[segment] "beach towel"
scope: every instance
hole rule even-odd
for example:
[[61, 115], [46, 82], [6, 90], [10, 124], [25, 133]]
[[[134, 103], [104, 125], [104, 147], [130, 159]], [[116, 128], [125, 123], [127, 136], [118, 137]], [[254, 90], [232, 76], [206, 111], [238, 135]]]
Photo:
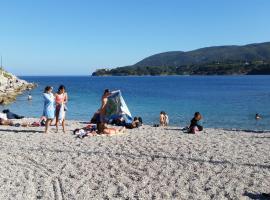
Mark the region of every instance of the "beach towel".
[[62, 102], [59, 112], [59, 121], [62, 122], [62, 120], [66, 119], [65, 118], [65, 111], [66, 113], [65, 109], [66, 111], [65, 106]]
[[132, 121], [132, 116], [122, 95], [120, 90], [115, 91], [111, 92], [111, 94], [108, 98], [108, 100], [106, 108], [106, 112], [105, 116], [108, 121], [109, 121], [122, 117], [124, 117], [126, 123], [131, 123]]
[[53, 94], [49, 94], [45, 93], [43, 95], [44, 99], [44, 103], [43, 116], [44, 116], [48, 119], [54, 119], [55, 115], [54, 99], [54, 98]]
[[0, 113], [0, 119], [7, 120], [7, 114], [5, 113]]

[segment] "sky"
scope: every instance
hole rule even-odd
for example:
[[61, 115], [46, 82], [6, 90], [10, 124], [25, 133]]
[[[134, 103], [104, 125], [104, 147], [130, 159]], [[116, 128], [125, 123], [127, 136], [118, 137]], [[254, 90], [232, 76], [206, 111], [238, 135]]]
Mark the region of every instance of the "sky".
[[3, 65], [5, 69], [18, 75], [89, 75], [98, 68], [108, 68], [132, 65], [144, 58], [154, 54], [169, 51], [187, 51], [203, 47], [223, 45], [240, 45], [270, 41], [270, 0], [264, 0], [41, 0], [0, 0], [0, 54], [3, 58]]

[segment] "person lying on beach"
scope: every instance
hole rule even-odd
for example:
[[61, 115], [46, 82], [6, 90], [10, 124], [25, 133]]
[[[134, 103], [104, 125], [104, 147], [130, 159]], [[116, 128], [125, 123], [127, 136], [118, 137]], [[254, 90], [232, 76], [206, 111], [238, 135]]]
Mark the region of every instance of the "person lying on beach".
[[80, 129], [76, 129], [72, 132], [76, 135], [77, 135], [77, 137], [82, 139], [83, 138], [89, 136], [96, 136], [97, 134], [96, 129], [96, 125], [94, 124], [90, 124], [85, 127]]
[[202, 115], [198, 112], [196, 112], [195, 111], [194, 116], [191, 121], [190, 124], [190, 125], [188, 129], [188, 133], [192, 133], [194, 134], [198, 132], [203, 130], [203, 126], [201, 126], [199, 122], [202, 118]]
[[138, 127], [142, 126], [142, 118], [140, 117], [134, 117], [134, 118], [131, 123], [130, 121], [129, 123], [127, 122], [126, 121], [124, 117], [120, 117], [118, 118], [113, 120], [112, 123], [114, 125], [119, 126], [123, 126], [127, 128], [127, 129], [140, 128]]
[[111, 135], [115, 135], [124, 133], [126, 128], [125, 127], [119, 128], [121, 129], [111, 128], [107, 127], [105, 123], [98, 123], [97, 126], [97, 133], [100, 134]]
[[14, 124], [11, 120], [7, 119], [4, 119], [0, 118], [0, 125], [11, 126], [15, 125]]
[[25, 116], [21, 116], [12, 112], [8, 109], [4, 109], [6, 110], [1, 111], [6, 114], [8, 119], [23, 119], [24, 117]]

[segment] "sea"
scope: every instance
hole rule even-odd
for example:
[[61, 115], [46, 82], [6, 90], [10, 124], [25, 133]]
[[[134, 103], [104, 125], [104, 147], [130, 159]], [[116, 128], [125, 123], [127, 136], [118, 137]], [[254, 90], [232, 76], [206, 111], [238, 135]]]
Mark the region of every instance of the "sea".
[[[200, 112], [203, 117], [202, 123], [205, 127], [214, 128], [257, 130], [270, 130], [270, 76], [162, 76], [118, 77], [66, 76], [24, 76], [19, 78], [32, 82], [38, 83], [38, 87], [30, 92], [33, 98], [32, 101], [27, 101], [28, 91], [18, 97], [15, 103], [5, 106], [1, 106], [1, 110], [7, 108], [16, 113], [28, 117], [40, 117], [43, 109], [43, 99], [42, 94], [45, 86], [49, 85], [54, 87], [55, 92], [61, 83], [66, 86], [69, 97], [67, 119], [86, 121], [90, 120], [94, 112], [100, 107], [101, 99], [104, 89], [108, 88], [111, 90], [121, 90], [124, 99], [129, 109], [133, 116], [141, 116], [145, 124], [153, 125], [159, 123], [159, 115], [160, 111], [164, 111], [169, 115], [170, 121], [170, 125], [175, 126], [183, 127], [188, 125], [195, 112]], [[262, 120], [255, 120], [255, 113], [259, 113], [262, 116]]]

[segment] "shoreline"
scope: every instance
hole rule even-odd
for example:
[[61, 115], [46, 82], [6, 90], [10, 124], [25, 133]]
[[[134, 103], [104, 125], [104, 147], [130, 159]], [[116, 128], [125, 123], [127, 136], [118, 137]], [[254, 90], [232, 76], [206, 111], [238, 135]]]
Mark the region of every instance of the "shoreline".
[[[204, 126], [204, 129], [209, 130], [225, 131], [234, 132], [239, 132], [256, 133], [270, 133], [270, 129], [251, 129], [241, 128], [237, 128], [231, 127], [233, 128], [221, 127], [210, 127]], [[154, 127], [153, 124], [144, 123], [143, 125], [152, 128], [161, 128], [176, 129], [180, 131], [178, 132], [185, 133], [181, 130], [186, 127], [184, 126], [170, 125], [166, 127]], [[15, 123], [18, 122], [30, 122], [30, 123], [34, 122], [38, 122], [40, 119], [41, 118], [33, 117], [25, 117], [25, 118], [17, 120], [18, 119], [12, 119]], [[91, 123], [87, 120], [81, 119], [83, 120], [77, 119], [67, 119], [65, 120], [72, 123], [81, 124], [87, 124]], [[0, 126], [1, 128], [1, 124]], [[119, 125], [118, 127], [120, 127]], [[188, 123], [187, 124], [188, 126]]]
[[[126, 134], [111, 136], [96, 136], [79, 139], [72, 134], [73, 129], [86, 126], [85, 122], [79, 121], [67, 120], [67, 133], [61, 133], [61, 126], [58, 133], [54, 132], [55, 128], [51, 127], [49, 134], [43, 134], [44, 127], [16, 127], [0, 126], [1, 155], [0, 164], [0, 199], [85, 199], [124, 199], [128, 198], [147, 199], [199, 199], [207, 199], [211, 198], [220, 199], [228, 198], [235, 199], [249, 199], [254, 195], [259, 196], [263, 193], [269, 193], [270, 183], [270, 148], [269, 144], [270, 132], [264, 133], [233, 131], [206, 128], [201, 134], [183, 134], [177, 127], [157, 128], [144, 125], [138, 129], [126, 130]], [[15, 120], [19, 122], [25, 121], [32, 122], [38, 120], [32, 117], [31, 119]]]
[[0, 71], [0, 105], [6, 105], [11, 103], [15, 101], [18, 95], [19, 95], [25, 92], [25, 91], [29, 91], [33, 89], [38, 86], [34, 83], [29, 83], [26, 81], [21, 79], [14, 75], [2, 69]]

